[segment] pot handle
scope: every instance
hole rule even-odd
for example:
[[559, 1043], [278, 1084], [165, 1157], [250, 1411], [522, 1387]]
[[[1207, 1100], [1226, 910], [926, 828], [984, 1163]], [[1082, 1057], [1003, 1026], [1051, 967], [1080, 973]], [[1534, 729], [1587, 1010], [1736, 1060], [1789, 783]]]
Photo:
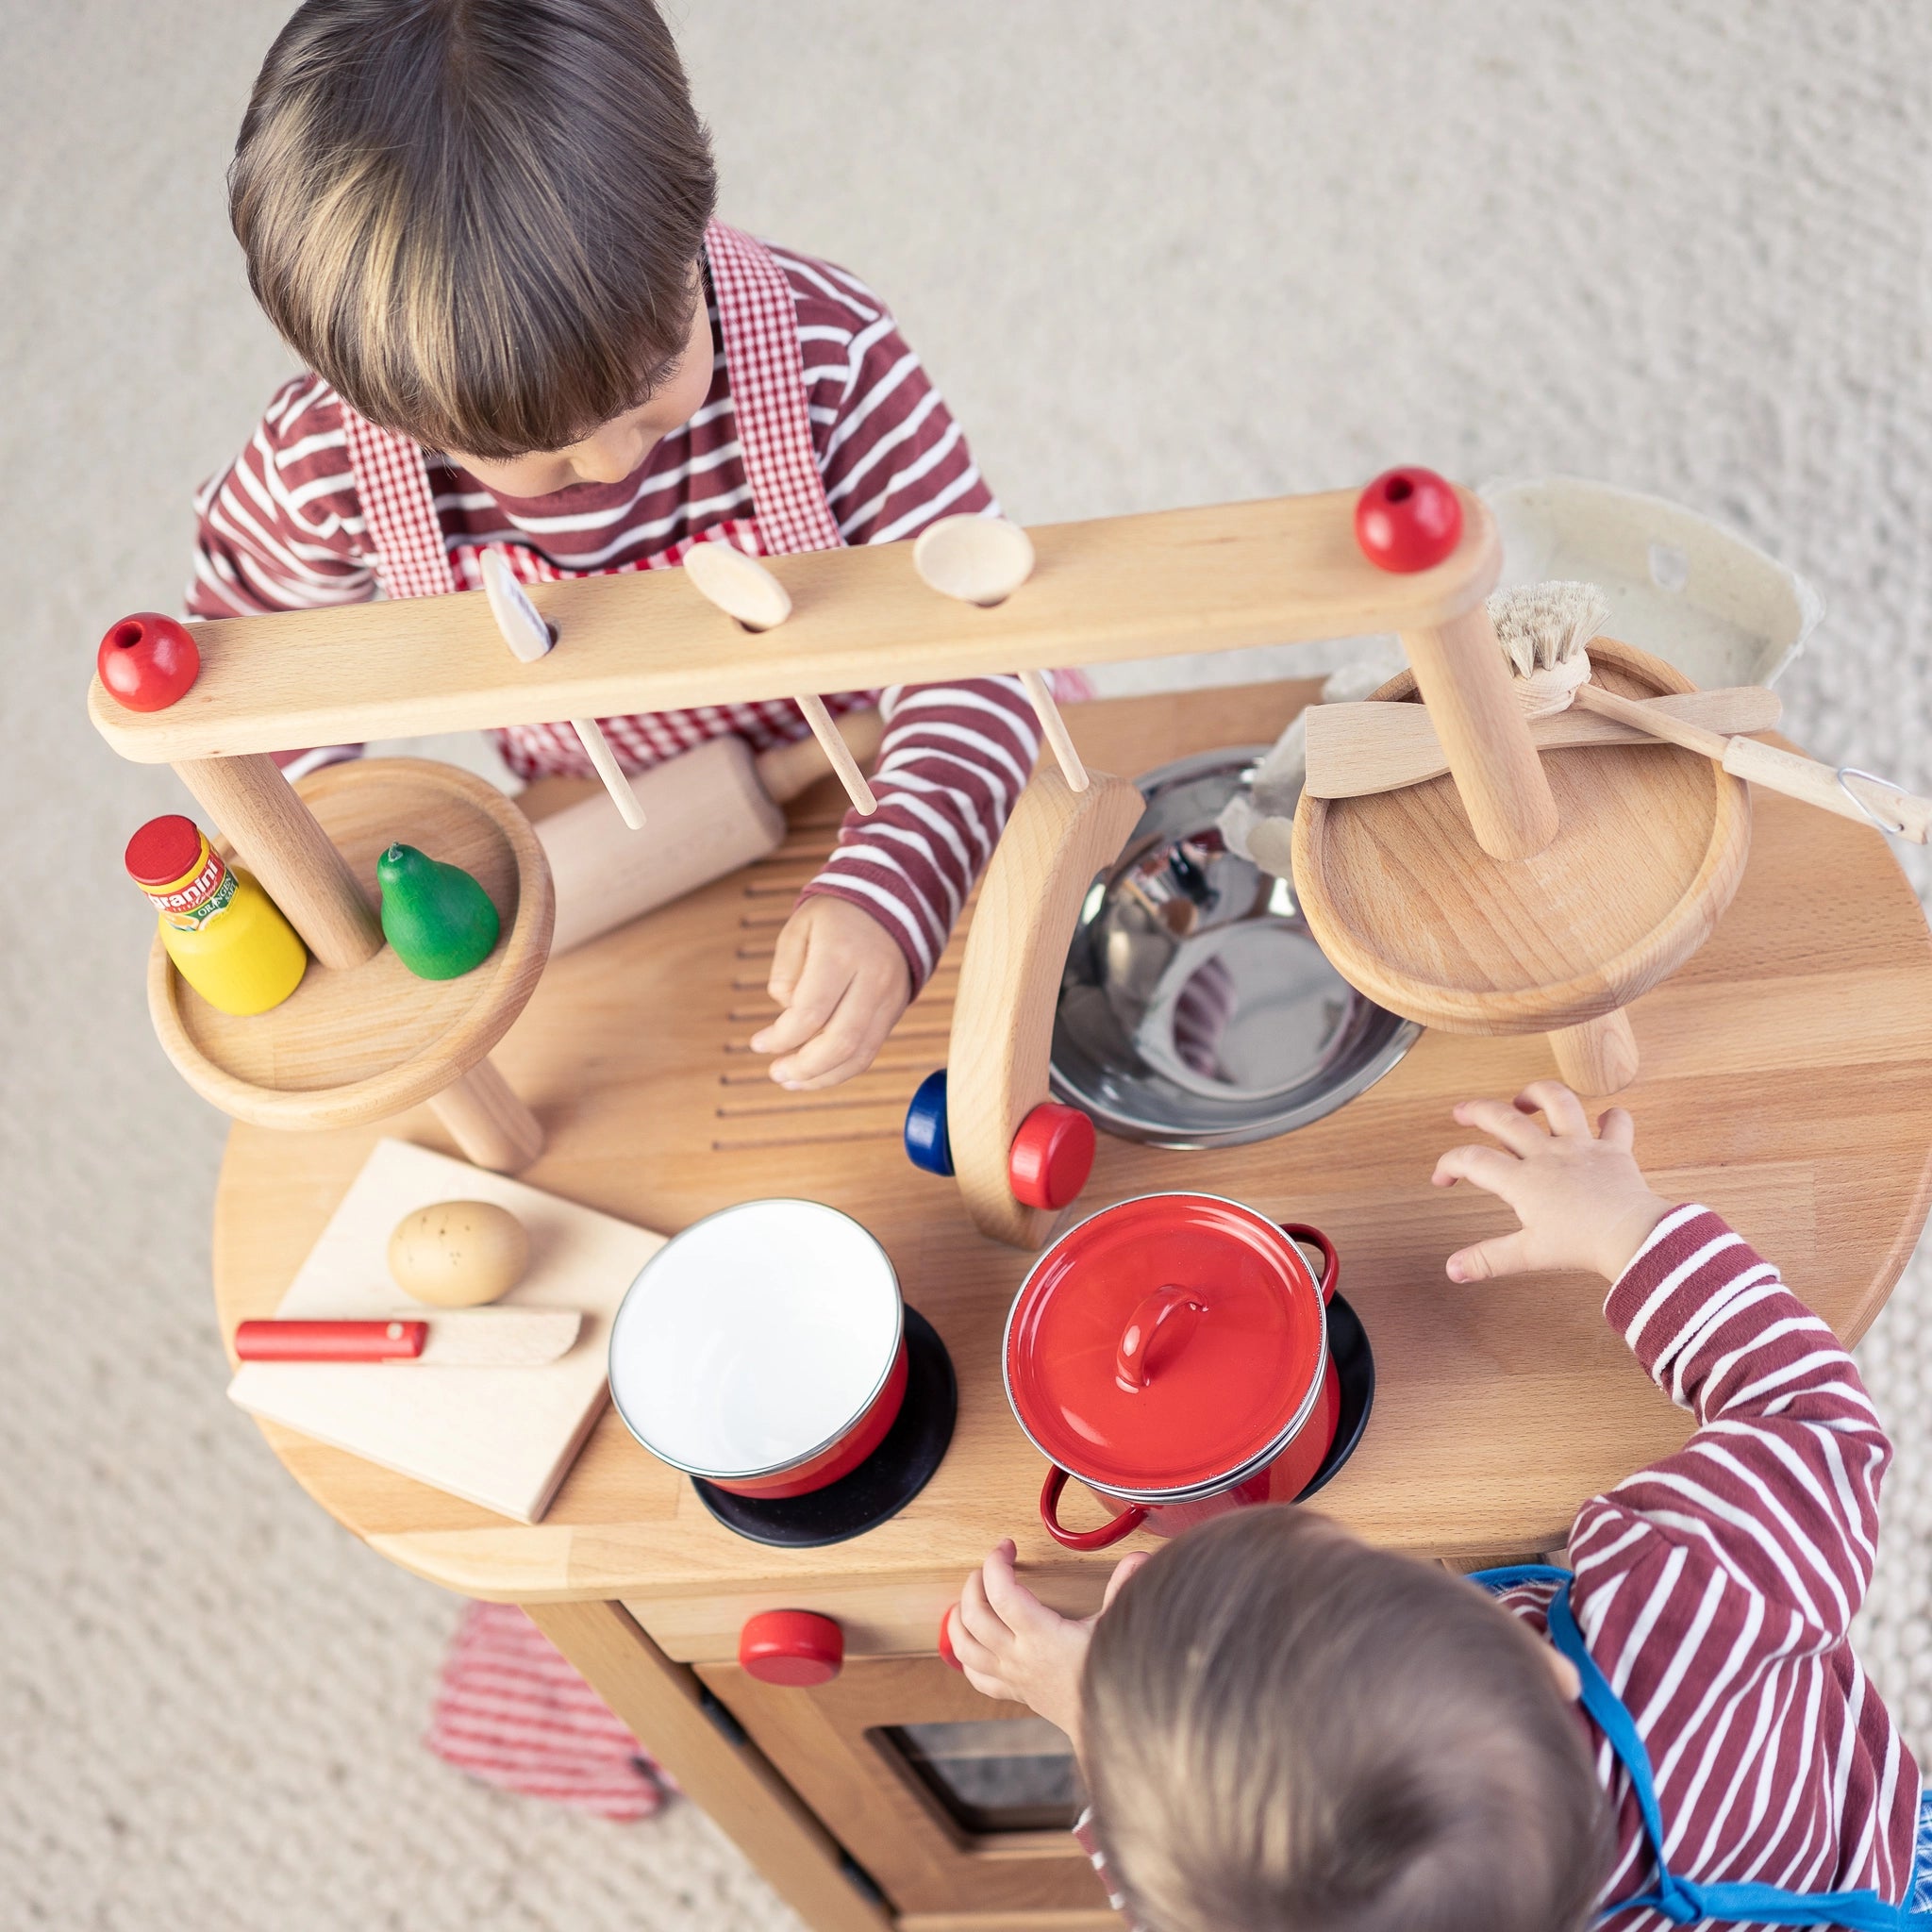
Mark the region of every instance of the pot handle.
[[1304, 1224], [1282, 1224], [1283, 1231], [1292, 1239], [1307, 1241], [1319, 1249], [1324, 1258], [1324, 1270], [1318, 1285], [1324, 1303], [1330, 1301], [1339, 1283], [1340, 1264], [1338, 1252], [1327, 1237], [1317, 1228]]
[[1171, 1337], [1170, 1356], [1185, 1347], [1207, 1307], [1183, 1288], [1169, 1284], [1150, 1293], [1136, 1307], [1118, 1341], [1115, 1368], [1115, 1382], [1130, 1394], [1145, 1389], [1152, 1378], [1152, 1356], [1159, 1331], [1178, 1317], [1186, 1318]]
[[1070, 1475], [1057, 1465], [1051, 1465], [1040, 1497], [1040, 1515], [1048, 1533], [1062, 1546], [1078, 1551], [1096, 1551], [1108, 1548], [1140, 1526], [1148, 1514], [1145, 1505], [1130, 1504], [1123, 1512], [1100, 1527], [1087, 1531], [1067, 1530], [1058, 1520], [1057, 1507]]

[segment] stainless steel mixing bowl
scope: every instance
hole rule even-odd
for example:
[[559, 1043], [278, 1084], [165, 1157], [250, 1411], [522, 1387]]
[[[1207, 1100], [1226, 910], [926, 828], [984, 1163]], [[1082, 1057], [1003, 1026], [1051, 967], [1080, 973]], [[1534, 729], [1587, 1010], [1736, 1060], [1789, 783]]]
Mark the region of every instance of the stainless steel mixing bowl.
[[1110, 872], [1093, 884], [1082, 909], [1064, 972], [1053, 1039], [1050, 1083], [1057, 1096], [1088, 1111], [1101, 1128], [1125, 1139], [1183, 1150], [1231, 1145], [1280, 1135], [1333, 1112], [1391, 1071], [1423, 1029], [1360, 996], [1328, 963], [1303, 920], [1291, 885], [1226, 849], [1215, 820], [1266, 746], [1205, 752], [1162, 767], [1139, 780], [1147, 808]]

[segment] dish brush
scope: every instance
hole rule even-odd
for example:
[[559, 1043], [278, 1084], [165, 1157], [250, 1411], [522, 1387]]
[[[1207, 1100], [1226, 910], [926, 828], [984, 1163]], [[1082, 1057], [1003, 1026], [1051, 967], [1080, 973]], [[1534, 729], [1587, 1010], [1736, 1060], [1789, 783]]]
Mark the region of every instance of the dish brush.
[[1574, 707], [1618, 722], [1712, 759], [1732, 774], [1771, 791], [1923, 844], [1932, 830], [1932, 801], [1907, 793], [1872, 774], [1848, 766], [1834, 767], [1742, 736], [1728, 736], [1612, 692], [1592, 682], [1588, 645], [1600, 633], [1609, 608], [1605, 593], [1592, 584], [1552, 581], [1495, 592], [1487, 601], [1487, 610], [1516, 679], [1515, 691], [1529, 718], [1546, 716]]

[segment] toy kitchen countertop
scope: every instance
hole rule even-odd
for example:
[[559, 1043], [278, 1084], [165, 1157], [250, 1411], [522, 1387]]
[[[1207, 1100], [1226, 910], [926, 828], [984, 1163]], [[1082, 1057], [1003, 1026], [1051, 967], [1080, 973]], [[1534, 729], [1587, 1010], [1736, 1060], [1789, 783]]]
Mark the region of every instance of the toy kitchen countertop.
[[[999, 1714], [932, 1657], [941, 1612], [994, 1540], [1015, 1536], [1028, 1578], [1063, 1609], [1092, 1609], [1114, 1556], [1075, 1556], [1046, 1538], [1036, 1507], [1045, 1465], [1014, 1423], [1000, 1378], [1001, 1327], [1032, 1257], [977, 1235], [954, 1185], [912, 1169], [899, 1143], [908, 1097], [944, 1058], [960, 937], [866, 1074], [824, 1093], [784, 1093], [745, 1043], [771, 1010], [763, 987], [777, 929], [834, 835], [841, 799], [824, 784], [792, 807], [791, 836], [773, 857], [553, 963], [495, 1056], [545, 1124], [548, 1146], [525, 1181], [667, 1234], [735, 1201], [783, 1194], [820, 1200], [857, 1217], [889, 1251], [907, 1300], [940, 1331], [958, 1374], [958, 1426], [938, 1474], [902, 1512], [859, 1539], [816, 1549], [778, 1549], [733, 1535], [607, 1411], [541, 1524], [526, 1527], [270, 1424], [264, 1431], [290, 1472], [337, 1519], [392, 1560], [458, 1592], [522, 1603], [815, 1925], [959, 1924], [994, 1910], [1005, 1926], [1107, 1924], [1090, 1875], [1007, 1830], [1005, 1866], [951, 1823], [922, 1851], [902, 1821], [869, 1856], [849, 1780], [813, 1790], [814, 1769], [880, 1724]], [[1451, 1249], [1510, 1224], [1493, 1200], [1427, 1186], [1458, 1097], [1510, 1093], [1553, 1069], [1541, 1036], [1462, 1038], [1430, 1031], [1384, 1079], [1339, 1111], [1287, 1137], [1211, 1151], [1173, 1152], [1102, 1137], [1092, 1179], [1069, 1219], [1154, 1190], [1211, 1191], [1325, 1230], [1341, 1254], [1341, 1288], [1373, 1340], [1378, 1386], [1369, 1430], [1319, 1505], [1369, 1539], [1458, 1562], [1558, 1549], [1579, 1501], [1683, 1441], [1690, 1419], [1657, 1394], [1601, 1320], [1599, 1290], [1576, 1278], [1533, 1277], [1458, 1288], [1441, 1274]], [[1641, 1158], [1659, 1191], [1721, 1211], [1848, 1341], [1870, 1325], [1913, 1249], [1932, 1189], [1932, 948], [1918, 903], [1879, 834], [1759, 791], [1748, 869], [1714, 937], [1631, 1011], [1643, 1056], [1629, 1105]], [[216, 1204], [215, 1286], [223, 1327], [270, 1313], [381, 1132], [450, 1147], [427, 1109], [383, 1125], [298, 1136], [235, 1125]], [[1287, 683], [1085, 704], [1068, 714], [1081, 755], [1093, 767], [1131, 775], [1194, 750], [1273, 741], [1317, 685]], [[813, 1693], [752, 1687], [734, 1661], [744, 1619], [774, 1607], [819, 1611], [837, 1620], [868, 1689], [843, 1718]], [[726, 1747], [702, 1720], [701, 1679], [754, 1740]], [[838, 1873], [848, 1851], [891, 1902], [870, 1901]], [[904, 1776], [867, 1803], [883, 1817], [914, 1801]], [[1075, 1491], [1074, 1523], [1100, 1522], [1099, 1504]]]

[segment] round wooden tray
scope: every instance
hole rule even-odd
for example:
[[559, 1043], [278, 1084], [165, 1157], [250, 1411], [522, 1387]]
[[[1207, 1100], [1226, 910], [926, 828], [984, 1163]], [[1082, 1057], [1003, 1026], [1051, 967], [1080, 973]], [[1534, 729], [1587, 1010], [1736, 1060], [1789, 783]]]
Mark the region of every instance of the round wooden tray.
[[[1318, 941], [1341, 974], [1367, 996], [1407, 1017], [1453, 1032], [1483, 1035], [1550, 1031], [1578, 1024], [1618, 1009], [1673, 973], [1707, 937], [1730, 902], [1743, 871], [1750, 841], [1749, 789], [1709, 759], [1674, 747], [1624, 745], [1562, 749], [1541, 760], [1558, 807], [1560, 831], [1550, 848], [1524, 861], [1495, 861], [1478, 847], [1450, 776], [1386, 794], [1324, 801], [1304, 794], [1296, 814], [1292, 852], [1296, 894]], [[1601, 638], [1590, 647], [1595, 676], [1607, 690], [1641, 698], [1693, 690], [1673, 667], [1627, 644]], [[1414, 700], [1414, 675], [1406, 672], [1374, 693], [1382, 701]]]
[[376, 898], [375, 860], [391, 842], [401, 841], [474, 874], [497, 908], [503, 927], [492, 954], [475, 971], [450, 981], [418, 979], [387, 946], [359, 967], [334, 972], [311, 958], [302, 983], [289, 999], [264, 1014], [238, 1019], [217, 1011], [184, 983], [157, 937], [148, 964], [149, 1010], [163, 1048], [194, 1091], [236, 1119], [287, 1130], [335, 1127], [381, 1120], [439, 1093], [485, 1057], [524, 1009], [547, 959], [555, 908], [549, 869], [530, 824], [513, 803], [482, 779], [454, 766], [422, 759], [382, 759], [331, 766], [300, 781], [296, 790], [345, 857], [373, 903]]

